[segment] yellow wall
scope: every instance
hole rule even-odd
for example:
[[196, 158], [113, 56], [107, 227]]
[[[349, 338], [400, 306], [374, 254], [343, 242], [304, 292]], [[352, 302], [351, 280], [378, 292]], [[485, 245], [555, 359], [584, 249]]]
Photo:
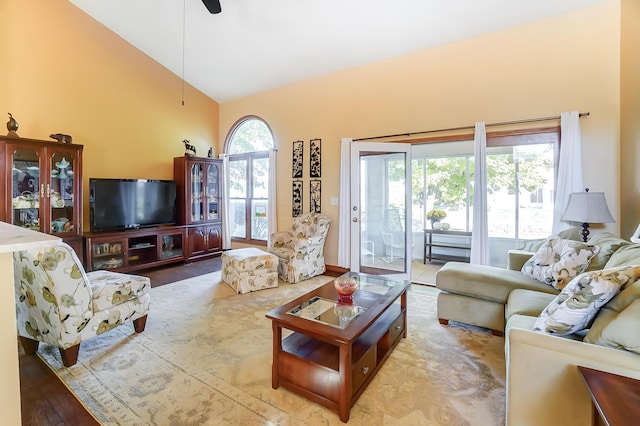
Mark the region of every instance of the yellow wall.
[[0, 71], [0, 112], [11, 112], [20, 125], [18, 133], [21, 137], [50, 140], [50, 133], [72, 134], [74, 143], [84, 145], [85, 230], [88, 230], [88, 178], [94, 177], [173, 179], [173, 157], [184, 155], [183, 139], [188, 139], [197, 147], [199, 155], [205, 156], [209, 146], [218, 146], [219, 105], [190, 86], [185, 86], [185, 106], [181, 106], [182, 94], [182, 80], [95, 21], [66, 0], [2, 0], [0, 38], [3, 47]]
[[[585, 183], [592, 191], [604, 191], [613, 216], [620, 218], [619, 166], [620, 112], [620, 0], [611, 0], [592, 7], [486, 35], [426, 50], [402, 57], [313, 79], [242, 99], [220, 104], [220, 140], [223, 141], [232, 124], [242, 116], [254, 114], [266, 120], [274, 132], [278, 145], [278, 221], [280, 230], [291, 224], [291, 160], [292, 140], [304, 140], [308, 152], [308, 141], [313, 138], [322, 138], [322, 211], [333, 219], [324, 255], [328, 264], [337, 265], [338, 206], [330, 206], [330, 198], [339, 196], [339, 142], [341, 137], [362, 137], [470, 125], [477, 121], [494, 122], [559, 115], [563, 111], [591, 112], [591, 117], [581, 119], [584, 156]], [[305, 153], [305, 189], [308, 188], [308, 158]], [[620, 222], [606, 226], [609, 231], [618, 232]], [[308, 212], [308, 189], [304, 209]]]
[[[337, 264], [338, 206], [330, 206], [330, 198], [339, 196], [339, 138], [358, 137], [469, 125], [477, 121], [494, 122], [553, 115], [569, 110], [590, 111], [591, 117], [581, 119], [584, 145], [585, 184], [594, 191], [604, 191], [617, 223], [605, 227], [627, 237], [637, 224], [639, 178], [631, 158], [637, 158], [638, 120], [638, 96], [624, 95], [632, 90], [637, 94], [637, 40], [637, 30], [629, 23], [620, 28], [621, 1], [638, 16], [634, 0], [611, 0], [588, 8], [409, 55], [313, 79], [220, 105], [187, 85], [185, 107], [181, 106], [181, 80], [64, 0], [3, 0], [0, 4], [3, 65], [0, 69], [0, 111], [11, 111], [20, 124], [19, 134], [24, 137], [48, 139], [49, 133], [69, 133], [84, 147], [85, 193], [89, 177], [172, 178], [172, 158], [183, 154], [182, 139], [190, 139], [203, 156], [211, 144], [218, 155], [231, 125], [245, 115], [258, 115], [266, 120], [274, 132], [279, 149], [278, 189], [279, 229], [291, 223], [291, 141], [322, 138], [322, 209], [333, 221], [326, 247], [327, 264]], [[619, 162], [621, 130], [624, 134], [624, 161]], [[620, 32], [626, 41], [621, 69]], [[621, 99], [624, 106], [635, 105], [635, 109], [620, 111]], [[308, 211], [308, 192], [303, 207]], [[309, 180], [306, 166], [305, 189]], [[85, 228], [87, 216], [85, 195]]]
[[640, 169], [638, 161], [640, 157], [640, 3], [636, 0], [622, 0], [621, 13], [621, 135], [621, 167], [623, 171], [620, 177], [621, 201], [621, 235], [627, 238], [631, 236], [640, 222]]

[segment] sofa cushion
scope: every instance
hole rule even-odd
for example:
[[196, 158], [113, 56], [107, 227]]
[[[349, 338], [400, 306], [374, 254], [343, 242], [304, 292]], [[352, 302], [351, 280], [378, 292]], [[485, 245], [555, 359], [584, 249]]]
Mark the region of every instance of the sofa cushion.
[[[637, 332], [639, 325], [637, 322], [634, 328], [614, 329], [621, 325], [625, 325], [629, 320], [627, 316], [630, 313], [636, 312], [637, 318], [640, 322], [640, 317], [635, 308], [629, 312], [625, 311], [636, 302], [640, 303], [640, 279], [624, 289], [616, 296], [603, 306], [594, 321], [585, 341], [596, 344], [618, 348], [623, 347], [627, 348], [624, 343], [633, 341], [636, 335], [640, 336]], [[625, 312], [624, 321], [615, 321], [622, 312]], [[633, 333], [634, 336], [629, 337], [626, 333]]]
[[552, 286], [559, 290], [563, 289], [572, 279], [587, 269], [590, 261], [599, 251], [599, 247], [581, 242], [561, 238], [557, 236], [553, 236], [548, 239], [524, 265], [522, 269], [523, 274], [530, 277]]
[[586, 342], [619, 349], [623, 349], [640, 354], [640, 334], [638, 331], [640, 328], [640, 299], [636, 299], [625, 309], [619, 313], [613, 310], [603, 308], [594, 321], [593, 325], [587, 334], [584, 340]]
[[435, 274], [436, 287], [447, 292], [504, 304], [512, 290], [520, 288], [555, 294], [559, 293], [554, 288], [524, 275], [520, 272], [492, 266], [457, 262], [448, 262]]
[[609, 268], [621, 266], [626, 265], [636, 265], [640, 264], [640, 244], [631, 244], [620, 247], [615, 253], [614, 252], [611, 256], [608, 262], [606, 263], [605, 268]]
[[534, 318], [538, 317], [543, 310], [555, 299], [556, 295], [552, 294], [529, 290], [519, 289], [515, 289], [509, 294], [505, 311], [505, 318], [507, 321], [514, 315], [526, 315]]
[[640, 299], [640, 281], [636, 281], [635, 283], [627, 285], [621, 292], [607, 303], [602, 309], [612, 310], [618, 313], [622, 312], [624, 310], [632, 303], [637, 299]]
[[[589, 244], [598, 246], [600, 250], [598, 254], [591, 259], [586, 271], [589, 271], [605, 269], [605, 266], [615, 252], [619, 250], [622, 247], [633, 244], [632, 243], [608, 232], [604, 232], [595, 235], [589, 240]], [[634, 263], [640, 264], [640, 261]]]
[[559, 335], [567, 335], [588, 328], [601, 307], [615, 296], [620, 290], [633, 283], [640, 277], [640, 266], [627, 266], [585, 273], [573, 279], [543, 311], [537, 319], [533, 330]]
[[141, 298], [145, 294], [149, 293], [151, 288], [150, 279], [144, 276], [126, 274], [105, 270], [98, 270], [87, 273], [90, 283], [92, 291], [92, 304], [94, 313], [100, 311], [107, 310], [122, 303]]

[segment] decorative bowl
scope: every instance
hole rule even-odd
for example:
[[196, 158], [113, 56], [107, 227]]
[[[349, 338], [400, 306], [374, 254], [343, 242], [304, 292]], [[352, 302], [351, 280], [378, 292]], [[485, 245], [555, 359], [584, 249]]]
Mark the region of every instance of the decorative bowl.
[[358, 279], [354, 277], [345, 276], [341, 276], [334, 280], [334, 286], [339, 296], [339, 303], [351, 303], [353, 300], [352, 296], [354, 292], [358, 289], [359, 283]]

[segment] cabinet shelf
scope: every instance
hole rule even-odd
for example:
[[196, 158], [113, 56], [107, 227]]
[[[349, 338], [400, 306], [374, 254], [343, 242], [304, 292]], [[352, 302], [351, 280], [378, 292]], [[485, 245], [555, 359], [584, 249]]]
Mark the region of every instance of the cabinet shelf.
[[88, 271], [102, 269], [109, 269], [124, 272], [147, 268], [185, 260], [186, 226], [169, 226], [139, 230], [130, 230], [118, 232], [96, 233], [85, 233], [85, 252], [86, 262], [85, 269]]
[[150, 244], [148, 245], [136, 246], [132, 246], [128, 249], [131, 251], [148, 249], [157, 247], [155, 245]]

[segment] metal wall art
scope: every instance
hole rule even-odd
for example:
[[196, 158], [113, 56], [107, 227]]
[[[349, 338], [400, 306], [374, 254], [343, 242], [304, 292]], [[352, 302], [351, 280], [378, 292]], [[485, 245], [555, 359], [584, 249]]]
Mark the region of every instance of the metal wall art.
[[310, 212], [315, 213], [321, 213], [321, 180], [317, 179], [312, 179], [314, 180], [310, 180]]
[[302, 186], [303, 182], [301, 181], [292, 181], [292, 216], [295, 217], [302, 215], [303, 211], [303, 205], [302, 207], [303, 197], [303, 190]]
[[321, 178], [321, 139], [312, 139], [310, 142], [310, 178]]
[[292, 178], [302, 178], [303, 174], [303, 141], [299, 140], [293, 142], [292, 162]]

